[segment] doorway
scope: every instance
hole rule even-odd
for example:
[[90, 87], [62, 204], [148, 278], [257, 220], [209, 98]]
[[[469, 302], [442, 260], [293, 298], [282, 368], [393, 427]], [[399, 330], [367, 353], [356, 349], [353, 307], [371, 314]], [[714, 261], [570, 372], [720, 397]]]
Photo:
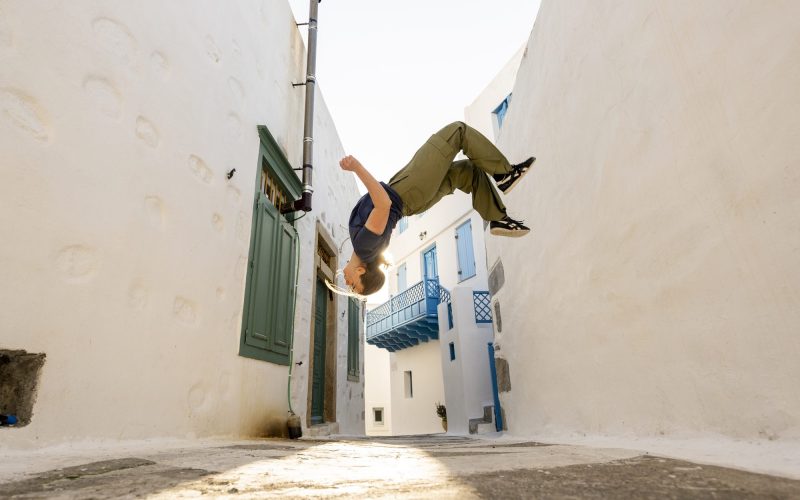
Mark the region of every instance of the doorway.
[[436, 246], [434, 245], [423, 252], [423, 276], [424, 280], [433, 279], [438, 278], [438, 270]]
[[324, 226], [317, 222], [315, 262], [315, 274], [312, 291], [311, 318], [308, 377], [307, 422], [309, 426], [336, 422], [337, 353], [337, 322], [338, 296], [333, 294], [327, 287], [325, 281], [335, 282], [335, 271], [337, 264], [336, 246]]
[[316, 283], [315, 300], [314, 329], [312, 353], [312, 374], [311, 381], [312, 389], [310, 419], [312, 425], [324, 423], [325, 379], [325, 349], [327, 314], [328, 290], [323, 280], [318, 278]]

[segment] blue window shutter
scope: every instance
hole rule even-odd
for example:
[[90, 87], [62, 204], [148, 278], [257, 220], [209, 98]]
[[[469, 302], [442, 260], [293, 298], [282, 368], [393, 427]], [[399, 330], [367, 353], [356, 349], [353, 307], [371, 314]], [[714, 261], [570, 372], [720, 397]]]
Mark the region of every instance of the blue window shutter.
[[509, 94], [497, 107], [492, 113], [496, 115], [497, 119], [498, 128], [502, 128], [504, 119], [509, 107], [511, 100], [512, 94]]
[[455, 348], [454, 343], [450, 341], [449, 346], [450, 361], [454, 361], [456, 359]]
[[407, 288], [407, 271], [406, 264], [404, 263], [398, 267], [397, 272], [398, 288], [397, 292], [399, 293], [403, 291]]
[[399, 222], [398, 225], [398, 230], [400, 234], [404, 232], [408, 227], [408, 218], [406, 217], [402, 217]]
[[471, 228], [471, 221], [470, 219], [456, 229], [456, 237], [458, 264], [458, 271], [459, 281], [463, 281], [476, 275], [476, 269]]

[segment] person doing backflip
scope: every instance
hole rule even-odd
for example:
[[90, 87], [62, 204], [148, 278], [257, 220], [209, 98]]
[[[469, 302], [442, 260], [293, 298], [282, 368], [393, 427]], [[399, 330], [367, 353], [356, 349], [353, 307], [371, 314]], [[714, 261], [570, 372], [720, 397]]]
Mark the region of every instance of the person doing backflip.
[[[498, 149], [482, 134], [462, 122], [454, 122], [434, 134], [416, 153], [410, 162], [393, 176], [388, 183], [378, 182], [356, 158], [347, 155], [340, 162], [340, 167], [357, 175], [369, 192], [360, 198], [353, 209], [349, 221], [349, 231], [354, 253], [342, 271], [350, 293], [366, 296], [376, 292], [383, 286], [385, 275], [380, 267], [386, 263], [381, 253], [388, 247], [393, 229], [402, 217], [422, 213], [438, 202], [442, 197], [452, 194], [456, 189], [472, 194], [473, 207], [490, 226], [490, 232], [495, 235], [516, 237], [526, 235], [530, 230], [520, 222], [509, 217], [497, 191], [489, 180], [490, 175], [501, 192], [508, 193], [529, 169], [535, 160], [533, 156], [520, 164], [512, 165]], [[453, 162], [458, 151], [463, 151], [467, 159]]]

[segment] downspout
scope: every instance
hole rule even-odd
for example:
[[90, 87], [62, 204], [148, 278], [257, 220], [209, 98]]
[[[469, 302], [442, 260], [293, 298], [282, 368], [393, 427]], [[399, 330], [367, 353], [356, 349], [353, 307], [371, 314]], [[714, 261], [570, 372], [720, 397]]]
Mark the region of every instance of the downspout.
[[[315, 77], [317, 38], [317, 25], [318, 5], [322, 0], [310, 0], [310, 5], [308, 27], [308, 48], [306, 74], [306, 80], [304, 84], [293, 84], [294, 87], [305, 85], [305, 102], [302, 175], [303, 192], [300, 199], [284, 206], [280, 212], [285, 213], [297, 211], [310, 212], [312, 207], [313, 134], [314, 103], [315, 93]], [[289, 372], [287, 384], [287, 397], [289, 409], [289, 416], [287, 420], [288, 434], [291, 439], [296, 439], [302, 436], [302, 425], [300, 419], [294, 412], [291, 405], [291, 385], [294, 362], [293, 357], [293, 346], [294, 335], [292, 334], [289, 352]], [[299, 276], [299, 250], [297, 254], [294, 299], [296, 311], [296, 301]]]
[[293, 84], [294, 87], [305, 85], [305, 109], [304, 124], [302, 177], [303, 189], [301, 198], [285, 206], [282, 212], [302, 211], [307, 212], [312, 209], [312, 195], [313, 191], [312, 182], [313, 158], [313, 127], [316, 80], [315, 74], [316, 66], [317, 38], [317, 25], [318, 5], [322, 0], [310, 0], [309, 22], [297, 25], [308, 24], [308, 51], [307, 56], [306, 79], [305, 83]]

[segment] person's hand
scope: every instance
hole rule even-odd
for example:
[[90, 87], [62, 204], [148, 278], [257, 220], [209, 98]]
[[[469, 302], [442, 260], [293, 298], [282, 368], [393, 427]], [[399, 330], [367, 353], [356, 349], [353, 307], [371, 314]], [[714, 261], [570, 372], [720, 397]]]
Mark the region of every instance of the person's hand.
[[350, 155], [348, 155], [341, 159], [339, 163], [340, 167], [345, 171], [355, 171], [358, 167], [362, 166], [360, 162], [357, 159]]

